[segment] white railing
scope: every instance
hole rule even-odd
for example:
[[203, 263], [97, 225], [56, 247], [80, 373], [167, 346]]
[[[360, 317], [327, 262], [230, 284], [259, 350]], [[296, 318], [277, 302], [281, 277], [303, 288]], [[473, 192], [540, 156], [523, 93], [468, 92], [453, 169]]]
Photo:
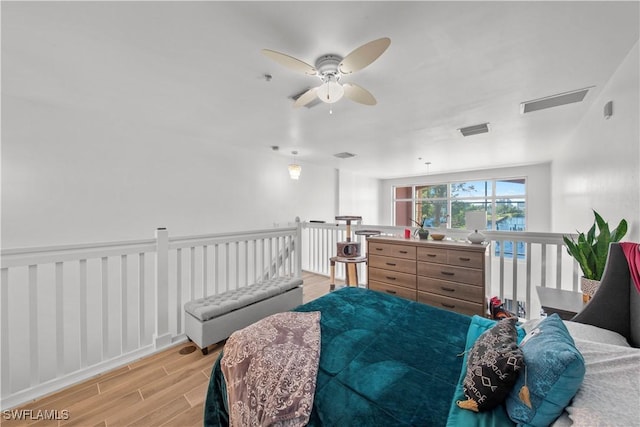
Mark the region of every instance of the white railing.
[[[488, 267], [487, 294], [491, 296], [497, 296], [504, 301], [517, 301], [526, 309], [525, 318], [537, 317], [541, 307], [534, 287], [539, 286], [577, 291], [579, 284], [579, 267], [573, 258], [569, 256], [565, 249], [562, 234], [554, 233], [496, 231], [483, 231], [487, 241], [491, 244]], [[303, 223], [303, 241], [308, 242], [303, 249], [303, 269], [319, 274], [329, 275], [329, 258], [335, 255], [336, 243], [346, 240], [346, 225], [331, 223]], [[406, 227], [383, 226], [357, 224], [352, 227], [352, 237], [354, 241], [360, 242], [362, 255], [366, 255], [366, 238], [355, 233], [359, 230], [379, 230], [382, 235], [403, 236]], [[466, 230], [446, 229], [442, 231], [451, 239], [464, 241], [470, 232]], [[345, 273], [344, 266], [338, 263], [336, 267], [336, 278], [344, 279]], [[366, 283], [366, 266], [360, 264], [358, 273], [362, 283]], [[513, 304], [512, 310], [516, 312], [517, 308]], [[517, 248], [515, 257], [512, 248]]]
[[[335, 255], [336, 243], [346, 240], [346, 224], [297, 223], [292, 227], [234, 233], [170, 238], [166, 229], [157, 229], [155, 239], [110, 243], [3, 250], [0, 274], [0, 409], [9, 408], [163, 349], [185, 338], [183, 305], [186, 301], [245, 286], [262, 279], [286, 275], [300, 275], [302, 270], [329, 276], [329, 258]], [[486, 231], [487, 240], [491, 241], [488, 294], [524, 303], [529, 317], [540, 312], [534, 286], [542, 286], [578, 290], [578, 266], [565, 252], [561, 234]], [[353, 240], [361, 243], [362, 254], [366, 255], [366, 238], [354, 232], [372, 229], [388, 235], [403, 235], [405, 227], [354, 224], [351, 229]], [[469, 232], [447, 229], [448, 238], [463, 240]], [[358, 264], [360, 283], [367, 283], [366, 265]], [[336, 277], [344, 279], [344, 265], [337, 263]], [[516, 256], [508, 252], [509, 247], [520, 248]]]
[[234, 233], [170, 238], [166, 229], [157, 229], [155, 239], [110, 243], [3, 250], [0, 274], [0, 409], [9, 408], [155, 352], [184, 339], [184, 302], [249, 285], [263, 279], [287, 275], [301, 276], [301, 223], [291, 227]]

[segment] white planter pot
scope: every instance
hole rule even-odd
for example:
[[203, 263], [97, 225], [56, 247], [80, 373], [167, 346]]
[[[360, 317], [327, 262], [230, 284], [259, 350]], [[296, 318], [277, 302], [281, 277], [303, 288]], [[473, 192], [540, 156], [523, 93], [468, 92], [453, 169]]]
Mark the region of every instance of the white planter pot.
[[581, 290], [583, 294], [583, 301], [586, 302], [590, 300], [593, 296], [597, 290], [600, 285], [600, 281], [584, 278], [586, 277], [581, 277]]

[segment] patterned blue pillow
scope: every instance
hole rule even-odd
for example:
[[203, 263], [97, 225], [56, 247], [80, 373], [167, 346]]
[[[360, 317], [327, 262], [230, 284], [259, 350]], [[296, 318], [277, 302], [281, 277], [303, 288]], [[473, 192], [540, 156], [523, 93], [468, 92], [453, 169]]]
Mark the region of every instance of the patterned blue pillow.
[[[585, 373], [585, 367], [584, 360], [581, 354], [576, 348], [573, 340], [561, 319], [557, 314], [553, 314], [540, 322], [536, 328], [527, 335], [520, 345], [524, 355], [525, 368], [522, 372], [506, 400], [506, 407], [510, 418], [519, 425], [528, 426], [548, 426], [559, 416], [577, 392], [583, 380]], [[519, 397], [520, 391], [525, 384], [525, 380], [529, 390], [531, 407], [527, 406]]]

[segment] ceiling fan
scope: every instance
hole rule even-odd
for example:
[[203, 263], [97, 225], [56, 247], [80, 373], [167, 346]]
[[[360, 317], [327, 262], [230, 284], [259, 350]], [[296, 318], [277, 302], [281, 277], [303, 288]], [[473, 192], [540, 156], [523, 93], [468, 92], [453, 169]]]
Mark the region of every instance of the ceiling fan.
[[305, 106], [317, 98], [326, 103], [335, 103], [344, 96], [353, 101], [366, 105], [374, 105], [378, 102], [369, 91], [353, 83], [340, 83], [341, 77], [363, 69], [372, 63], [387, 49], [391, 42], [389, 38], [380, 38], [358, 47], [343, 58], [334, 54], [326, 54], [319, 57], [313, 66], [305, 62], [290, 56], [273, 50], [263, 49], [262, 53], [271, 59], [288, 68], [312, 76], [316, 76], [322, 81], [321, 85], [310, 89], [302, 94], [294, 103], [294, 107]]

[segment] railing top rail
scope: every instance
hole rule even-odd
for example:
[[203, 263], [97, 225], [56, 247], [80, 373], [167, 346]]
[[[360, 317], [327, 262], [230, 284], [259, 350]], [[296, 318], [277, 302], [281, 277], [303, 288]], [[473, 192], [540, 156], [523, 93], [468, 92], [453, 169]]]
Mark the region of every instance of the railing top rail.
[[[514, 241], [547, 244], [564, 244], [563, 240], [563, 236], [573, 236], [573, 234], [567, 233], [535, 232], [525, 231], [482, 230], [482, 234], [486, 236], [488, 240], [497, 240]], [[399, 233], [406, 228], [414, 230], [418, 227], [410, 226], [395, 226], [377, 225], [359, 224], [352, 227], [354, 231], [361, 229], [371, 229], [380, 231], [383, 233]], [[304, 222], [304, 228], [327, 229], [345, 228], [345, 224], [333, 223], [314, 223]], [[465, 229], [445, 228], [444, 233], [451, 237], [463, 238], [471, 232]], [[431, 228], [428, 230], [435, 230]]]
[[169, 238], [170, 247], [175, 248], [182, 247], [199, 246], [207, 244], [221, 244], [240, 241], [258, 240], [263, 238], [276, 237], [291, 236], [295, 235], [297, 231], [297, 227], [283, 227], [274, 229], [253, 230], [248, 232], [235, 232], [201, 235], [194, 236], [172, 237]]
[[58, 252], [63, 252], [67, 253], [72, 252], [84, 252], [94, 250], [98, 250], [110, 248], [121, 248], [126, 247], [151, 245], [155, 244], [155, 239], [147, 239], [143, 240], [118, 241], [110, 242], [103, 242], [50, 246], [3, 249], [0, 252], [0, 256], [12, 256], [28, 254], [30, 255], [37, 254], [42, 254], [46, 253], [50, 254]]

